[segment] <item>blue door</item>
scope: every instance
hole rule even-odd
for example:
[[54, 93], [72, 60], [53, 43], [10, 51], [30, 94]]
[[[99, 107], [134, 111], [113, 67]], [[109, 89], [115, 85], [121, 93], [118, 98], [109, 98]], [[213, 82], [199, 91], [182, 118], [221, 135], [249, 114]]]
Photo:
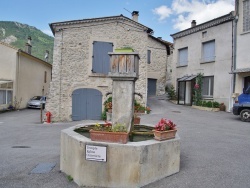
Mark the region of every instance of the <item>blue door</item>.
[[72, 119], [73, 121], [86, 120], [99, 120], [101, 119], [102, 107], [102, 96], [101, 92], [95, 89], [94, 89], [80, 88], [82, 89], [77, 89], [73, 91], [72, 96]]
[[155, 96], [156, 94], [156, 87], [157, 79], [148, 79], [148, 96]]

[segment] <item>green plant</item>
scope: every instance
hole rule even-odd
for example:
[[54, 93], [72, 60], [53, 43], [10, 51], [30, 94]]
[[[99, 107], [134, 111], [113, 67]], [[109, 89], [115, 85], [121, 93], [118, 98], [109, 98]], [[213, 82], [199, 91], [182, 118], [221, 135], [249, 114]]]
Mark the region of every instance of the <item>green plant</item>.
[[117, 123], [113, 126], [112, 127], [112, 123], [107, 121], [105, 121], [105, 124], [101, 124], [97, 123], [93, 126], [93, 130], [98, 131], [113, 132], [127, 132], [127, 126], [126, 128], [125, 124], [121, 123]]
[[73, 177], [69, 175], [68, 174], [67, 178], [69, 182], [72, 182], [73, 181]]
[[107, 120], [106, 110], [104, 109], [101, 115], [102, 120]]
[[196, 84], [195, 84], [193, 89], [194, 91], [194, 104], [197, 105], [199, 104], [202, 99], [202, 88], [203, 80], [202, 82], [203, 76], [203, 74], [201, 73], [199, 73], [196, 78]]
[[125, 124], [120, 123], [116, 123], [112, 128], [112, 132], [127, 132], [127, 128], [126, 128]]
[[172, 100], [176, 100], [177, 99], [177, 95], [175, 89], [173, 85], [169, 85], [171, 86], [166, 86], [165, 90], [166, 90], [169, 96], [169, 99]]
[[213, 106], [213, 105], [212, 101], [208, 101], [206, 104], [206, 107], [212, 108]]
[[101, 124], [97, 123], [94, 125], [93, 130], [100, 131], [104, 131], [111, 132], [112, 130], [112, 124], [109, 122], [105, 121], [105, 124]]
[[224, 106], [224, 103], [219, 104], [221, 103], [214, 101], [213, 104], [214, 109], [215, 108], [219, 108], [221, 104], [223, 104]]

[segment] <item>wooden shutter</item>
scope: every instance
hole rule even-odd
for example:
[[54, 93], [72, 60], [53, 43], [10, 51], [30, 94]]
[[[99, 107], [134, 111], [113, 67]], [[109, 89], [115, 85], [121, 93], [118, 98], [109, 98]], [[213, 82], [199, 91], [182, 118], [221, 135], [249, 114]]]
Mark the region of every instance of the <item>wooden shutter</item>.
[[93, 44], [93, 55], [92, 72], [95, 73], [99, 73], [108, 74], [109, 71], [110, 57], [108, 54], [108, 52], [113, 52], [113, 45], [112, 43], [104, 42], [94, 41]]

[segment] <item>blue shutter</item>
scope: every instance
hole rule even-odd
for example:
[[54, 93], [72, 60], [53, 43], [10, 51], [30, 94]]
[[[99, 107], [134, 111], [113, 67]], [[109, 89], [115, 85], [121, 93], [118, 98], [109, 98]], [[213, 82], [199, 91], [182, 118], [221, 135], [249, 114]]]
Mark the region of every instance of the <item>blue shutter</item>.
[[95, 73], [99, 73], [108, 74], [108, 73], [110, 70], [110, 57], [108, 54], [108, 52], [113, 52], [113, 44], [111, 43], [106, 42], [102, 42], [94, 41], [93, 44], [93, 57], [92, 72]]
[[215, 42], [214, 40], [212, 41], [208, 41], [210, 42], [203, 43], [203, 62], [210, 62], [215, 60]]
[[156, 86], [157, 80], [155, 79], [148, 79], [148, 96], [155, 96], [156, 94]]

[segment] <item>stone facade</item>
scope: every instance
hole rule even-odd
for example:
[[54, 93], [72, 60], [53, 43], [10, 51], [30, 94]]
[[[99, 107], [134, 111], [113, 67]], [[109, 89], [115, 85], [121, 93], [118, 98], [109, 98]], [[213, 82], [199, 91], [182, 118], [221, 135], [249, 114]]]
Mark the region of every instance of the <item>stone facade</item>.
[[160, 46], [161, 50], [155, 50], [156, 57], [160, 57], [156, 60], [158, 66], [151, 70], [156, 72], [160, 75], [158, 85], [159, 91], [156, 93], [160, 94], [163, 93], [163, 89], [165, 86], [167, 55], [163, 45], [159, 42], [157, 42], [149, 37], [151, 29], [148, 28], [132, 20], [121, 15], [121, 16], [91, 19], [54, 23], [50, 25], [55, 36], [54, 43], [53, 65], [52, 80], [50, 87], [50, 91], [46, 106], [46, 110], [52, 112], [52, 121], [71, 121], [72, 109], [72, 93], [75, 89], [82, 88], [91, 88], [99, 90], [103, 96], [103, 101], [107, 100], [105, 94], [112, 91], [112, 80], [107, 75], [95, 73], [92, 72], [93, 41], [109, 42], [113, 44], [113, 50], [117, 48], [128, 47], [128, 46], [134, 49], [134, 51], [139, 53], [140, 58], [139, 63], [139, 78], [136, 83], [135, 90], [142, 94], [144, 103], [146, 104], [147, 94], [147, 78], [148, 74], [147, 59], [147, 51], [149, 47], [154, 47], [158, 48]]
[[157, 95], [161, 95], [165, 93], [166, 80], [167, 64], [167, 60], [168, 56], [166, 46], [164, 43], [159, 43], [160, 39], [156, 40], [155, 38], [151, 37], [149, 37], [148, 44], [148, 49], [151, 50], [151, 63], [147, 65], [147, 78], [157, 79], [156, 89], [156, 93]]

